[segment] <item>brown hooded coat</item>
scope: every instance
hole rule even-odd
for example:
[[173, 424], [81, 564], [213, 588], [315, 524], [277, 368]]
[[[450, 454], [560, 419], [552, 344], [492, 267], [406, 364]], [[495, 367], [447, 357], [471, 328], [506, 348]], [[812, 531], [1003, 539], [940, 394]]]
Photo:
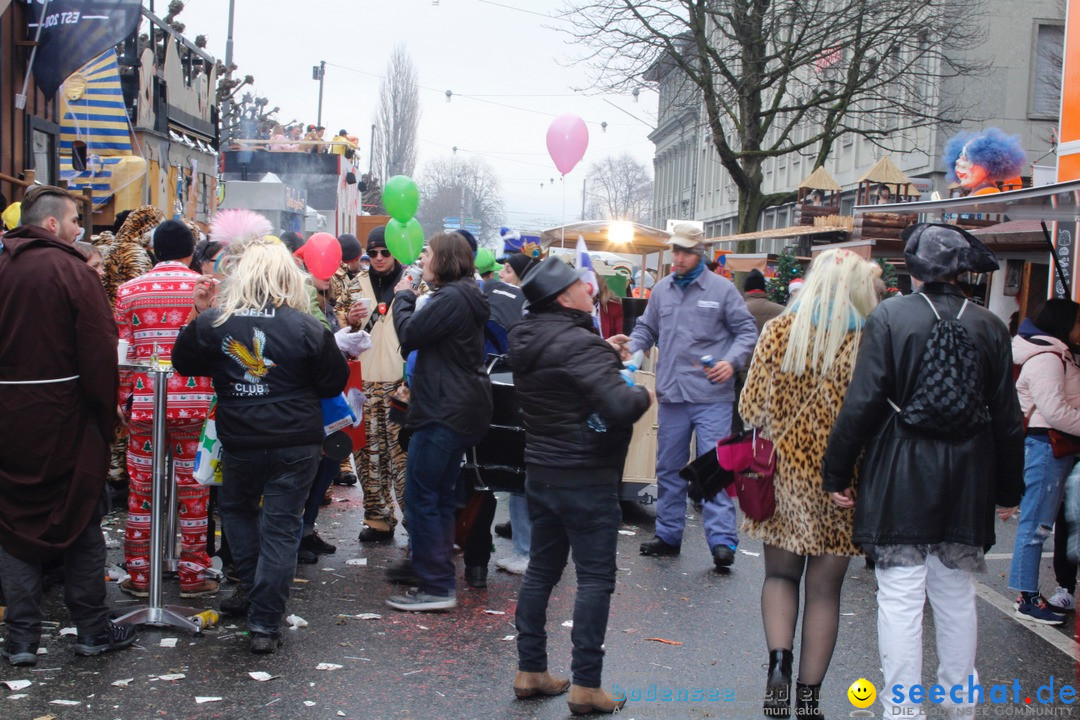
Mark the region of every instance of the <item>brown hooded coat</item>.
[[[0, 546], [17, 558], [32, 562], [46, 561], [75, 541], [96, 513], [102, 496], [109, 460], [109, 446], [117, 422], [117, 329], [100, 281], [73, 245], [37, 226], [22, 226], [3, 236], [0, 254]], [[50, 383], [11, 384], [75, 377], [79, 379]]]

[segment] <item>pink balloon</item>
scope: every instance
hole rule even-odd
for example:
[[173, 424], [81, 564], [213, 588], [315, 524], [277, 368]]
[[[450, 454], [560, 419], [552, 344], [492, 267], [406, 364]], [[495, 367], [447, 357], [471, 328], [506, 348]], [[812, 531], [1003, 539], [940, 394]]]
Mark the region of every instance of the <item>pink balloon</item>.
[[549, 154], [558, 170], [564, 175], [570, 172], [583, 157], [588, 145], [589, 136], [586, 124], [580, 117], [571, 113], [567, 113], [556, 118], [549, 127], [546, 140]]
[[342, 260], [342, 252], [340, 244], [334, 236], [328, 233], [320, 232], [312, 235], [294, 254], [302, 259], [305, 266], [312, 276], [322, 280], [328, 280], [340, 267]]

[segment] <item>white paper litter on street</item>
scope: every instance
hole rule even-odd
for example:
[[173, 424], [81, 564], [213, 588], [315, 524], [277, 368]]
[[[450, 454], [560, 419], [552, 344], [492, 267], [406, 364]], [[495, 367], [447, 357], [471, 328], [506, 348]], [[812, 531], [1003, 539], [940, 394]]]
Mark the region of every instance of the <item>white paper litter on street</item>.
[[517, 637], [514, 635], [507, 635], [501, 640], [506, 641], [512, 641]]
[[222, 701], [223, 697], [209, 696], [196, 696], [195, 700], [197, 704], [202, 704], [212, 702], [218, 702]]
[[420, 629], [424, 630], [428, 630], [431, 629], [427, 626], [421, 625], [416, 626]]
[[8, 680], [3, 682], [10, 690], [17, 691], [29, 687], [33, 684], [31, 680]]
[[156, 679], [168, 681], [172, 681], [182, 679], [186, 677], [186, 675], [182, 673], [177, 673], [173, 674], [167, 674], [159, 675]]
[[77, 636], [77, 628], [73, 627], [65, 627], [60, 630], [59, 633], [60, 636]]
[[48, 654], [48, 648], [44, 647], [39, 647], [36, 652], [37, 655], [43, 655]]
[[7, 697], [8, 700], [15, 700], [22, 699], [30, 696], [26, 694], [14, 694]]
[[329, 567], [324, 567], [323, 566], [322, 571], [329, 572], [335, 572], [337, 568]]
[[562, 626], [565, 627], [572, 628], [573, 626], [573, 620], [563, 621]]
[[361, 613], [353, 615], [345, 616], [357, 619], [368, 620], [374, 620], [382, 618], [381, 614], [375, 613]]
[[52, 700], [48, 703], [54, 705], [69, 706], [78, 706], [82, 705], [81, 701], [69, 700], [57, 699]]
[[173, 637], [171, 638], [162, 638], [160, 641], [160, 647], [165, 648], [175, 648], [177, 644], [178, 638]]
[[129, 679], [118, 680], [111, 683], [112, 686], [121, 687], [128, 687], [130, 683], [135, 679], [133, 678], [127, 678]]
[[337, 716], [344, 717], [346, 716], [344, 712], [342, 711], [338, 711], [337, 714]]
[[330, 671], [342, 668], [341, 664], [327, 663], [324, 662], [317, 665], [316, 670], [321, 671]]
[[486, 609], [483, 611], [487, 614], [494, 615], [506, 615], [505, 611]]
[[367, 566], [368, 560], [367, 558], [353, 558], [347, 560], [346, 563], [347, 565], [356, 566]]
[[618, 533], [622, 535], [632, 536], [636, 536], [636, 532], [628, 530], [619, 530]]
[[298, 615], [292, 614], [287, 617], [285, 621], [289, 623], [291, 630], [308, 627], [309, 623], [304, 619]]
[[748, 551], [744, 549], [740, 549], [740, 552], [746, 555], [756, 557], [760, 556], [760, 552], [754, 552]]
[[317, 703], [313, 701], [306, 700], [302, 703], [307, 707], [314, 707]]
[[281, 676], [275, 676], [263, 671], [254, 671], [248, 673], [250, 677], [260, 682], [265, 682], [276, 678]]

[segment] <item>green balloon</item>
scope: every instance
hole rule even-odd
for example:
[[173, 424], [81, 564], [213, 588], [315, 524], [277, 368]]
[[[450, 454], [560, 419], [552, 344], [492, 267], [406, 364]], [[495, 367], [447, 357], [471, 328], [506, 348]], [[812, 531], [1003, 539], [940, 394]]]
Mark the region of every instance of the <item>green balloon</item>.
[[393, 256], [404, 265], [412, 264], [420, 254], [423, 248], [424, 234], [421, 224], [414, 218], [405, 223], [395, 219], [391, 219], [385, 228], [385, 238], [387, 246]]
[[382, 198], [384, 206], [390, 216], [402, 223], [406, 223], [415, 216], [419, 203], [419, 192], [415, 183], [410, 177], [399, 175], [390, 178], [384, 186]]

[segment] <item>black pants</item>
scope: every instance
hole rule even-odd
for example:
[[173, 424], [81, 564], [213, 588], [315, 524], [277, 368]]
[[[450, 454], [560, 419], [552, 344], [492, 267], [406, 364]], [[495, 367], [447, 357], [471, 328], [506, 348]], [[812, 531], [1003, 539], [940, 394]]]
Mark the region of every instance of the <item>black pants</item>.
[[[64, 600], [80, 635], [95, 635], [106, 629], [108, 618], [104, 572], [106, 550], [99, 517], [93, 517], [81, 534], [62, 554], [64, 569]], [[43, 564], [19, 560], [0, 547], [0, 582], [3, 586], [7, 609], [7, 641], [23, 643], [37, 643], [40, 637], [42, 622], [42, 584]]]
[[463, 535], [461, 544], [464, 554], [463, 559], [466, 567], [487, 567], [490, 560], [492, 548], [492, 537], [491, 530], [497, 507], [497, 500], [492, 492], [470, 490], [465, 506], [458, 511], [458, 522]]
[[567, 469], [527, 465], [525, 486], [530, 518], [533, 523], [529, 565], [519, 593], [516, 617], [519, 671], [542, 672], [548, 669], [545, 626], [547, 606], [552, 590], [559, 580], [571, 551], [577, 574], [577, 586], [571, 635], [573, 646], [571, 670], [574, 684], [589, 688], [600, 688], [604, 642], [611, 598], [616, 578], [616, 551], [621, 514], [618, 498], [618, 484], [622, 468]]

